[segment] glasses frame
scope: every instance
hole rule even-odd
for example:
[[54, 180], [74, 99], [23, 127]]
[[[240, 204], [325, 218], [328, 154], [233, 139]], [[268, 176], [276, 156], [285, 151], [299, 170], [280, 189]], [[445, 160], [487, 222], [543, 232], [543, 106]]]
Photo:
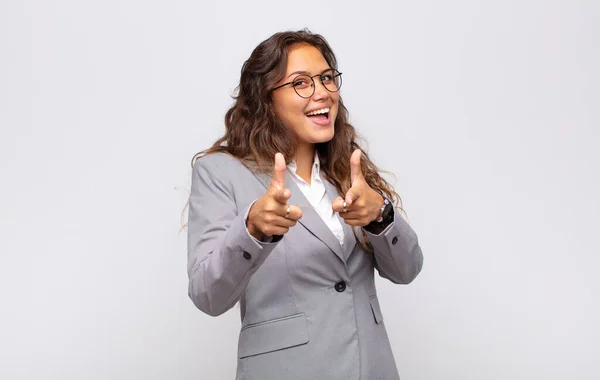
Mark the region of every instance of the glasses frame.
[[[272, 89], [271, 91], [274, 91], [285, 86], [292, 84], [296, 81], [298, 77], [302, 76], [311, 78], [312, 84], [312, 93], [308, 96], [303, 96], [298, 93], [297, 89], [293, 85], [292, 87], [298, 96], [302, 98], [307, 99], [313, 96], [315, 92], [316, 88], [316, 84], [313, 77], [319, 77], [320, 82], [327, 91], [333, 93], [338, 92], [342, 86], [342, 73], [337, 70], [338, 69], [330, 68], [322, 72], [322, 73], [311, 76], [307, 74], [299, 74], [291, 81], [280, 85]], [[339, 78], [339, 85], [337, 90], [333, 91], [329, 90], [325, 85], [322, 78], [323, 74], [328, 71], [333, 71], [333, 78]]]

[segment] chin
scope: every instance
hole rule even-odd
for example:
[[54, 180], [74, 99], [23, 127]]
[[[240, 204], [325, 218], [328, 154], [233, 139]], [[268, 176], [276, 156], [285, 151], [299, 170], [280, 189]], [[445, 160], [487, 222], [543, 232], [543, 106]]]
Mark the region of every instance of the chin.
[[328, 142], [332, 140], [334, 136], [334, 132], [333, 127], [332, 127], [330, 132], [325, 134], [321, 134], [318, 136], [314, 136], [313, 141], [313, 143], [324, 143]]

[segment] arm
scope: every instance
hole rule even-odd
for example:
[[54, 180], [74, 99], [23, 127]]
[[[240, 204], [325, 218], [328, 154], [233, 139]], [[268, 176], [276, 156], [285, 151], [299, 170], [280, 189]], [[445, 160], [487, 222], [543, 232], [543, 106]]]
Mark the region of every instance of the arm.
[[406, 221], [395, 212], [393, 221], [384, 230], [377, 234], [363, 228], [374, 250], [375, 266], [381, 276], [388, 279], [394, 283], [401, 284], [407, 284], [413, 281], [422, 269], [423, 261], [423, 256], [416, 234]]
[[372, 227], [372, 222], [383, 216], [382, 212], [385, 201], [381, 193], [371, 188], [362, 174], [361, 159], [362, 152], [357, 148], [352, 154], [350, 159], [351, 177], [351, 187], [346, 193], [344, 198], [338, 197], [333, 201], [332, 208], [334, 212], [338, 212], [347, 224], [354, 226], [361, 226], [365, 232], [374, 250], [375, 266], [382, 277], [386, 278], [395, 283], [408, 284], [416, 277], [422, 268], [423, 256], [419, 246], [417, 236], [408, 223], [395, 213], [387, 226], [376, 225]]
[[188, 230], [188, 262], [189, 296], [199, 309], [212, 316], [220, 315], [232, 307], [239, 300], [251, 277], [265, 260], [278, 243], [260, 243], [250, 235], [246, 227], [246, 220], [251, 204], [239, 213], [236, 207], [232, 190], [226, 176], [227, 170], [220, 170], [213, 160], [199, 159], [194, 166], [189, 205]]

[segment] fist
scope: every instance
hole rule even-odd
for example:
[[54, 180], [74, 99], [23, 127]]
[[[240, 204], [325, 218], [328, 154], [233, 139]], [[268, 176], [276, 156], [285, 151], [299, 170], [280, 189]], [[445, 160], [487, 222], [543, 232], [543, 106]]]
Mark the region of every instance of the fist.
[[274, 163], [273, 176], [270, 184], [265, 193], [251, 206], [247, 221], [247, 227], [250, 234], [258, 240], [262, 240], [266, 237], [277, 235], [283, 235], [288, 232], [291, 227], [295, 226], [297, 222], [302, 216], [301, 208], [287, 203], [291, 195], [291, 191], [285, 187], [285, 176], [286, 166], [284, 156], [280, 153], [276, 153]]

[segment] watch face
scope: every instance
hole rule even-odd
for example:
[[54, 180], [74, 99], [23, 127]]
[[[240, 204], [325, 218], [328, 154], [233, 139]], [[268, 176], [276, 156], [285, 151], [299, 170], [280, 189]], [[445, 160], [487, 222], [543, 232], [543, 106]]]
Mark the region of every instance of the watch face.
[[387, 203], [385, 206], [381, 216], [382, 216], [383, 221], [386, 221], [392, 217], [393, 213], [393, 206], [391, 203]]

